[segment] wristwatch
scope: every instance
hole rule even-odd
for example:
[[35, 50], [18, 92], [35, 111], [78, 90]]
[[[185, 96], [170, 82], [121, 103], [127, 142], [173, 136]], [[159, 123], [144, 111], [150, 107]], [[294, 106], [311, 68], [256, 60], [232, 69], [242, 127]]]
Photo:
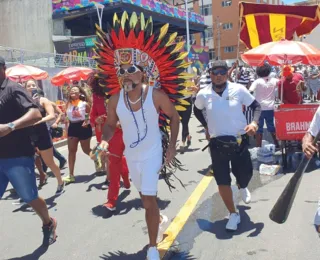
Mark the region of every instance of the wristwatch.
[[11, 130], [12, 131], [16, 130], [15, 129], [15, 127], [14, 123], [10, 122], [12, 123], [8, 123], [7, 125]]

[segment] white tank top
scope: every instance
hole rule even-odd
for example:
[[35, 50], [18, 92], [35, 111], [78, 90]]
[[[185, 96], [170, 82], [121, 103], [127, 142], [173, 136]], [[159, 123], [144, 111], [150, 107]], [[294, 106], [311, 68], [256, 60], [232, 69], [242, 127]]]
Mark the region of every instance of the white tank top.
[[70, 103], [69, 104], [67, 110], [67, 116], [70, 122], [76, 122], [83, 121], [85, 120], [86, 110], [86, 102], [80, 100], [77, 106], [75, 106]]
[[[162, 154], [162, 138], [161, 133], [159, 127], [159, 115], [154, 105], [153, 98], [153, 87], [149, 86], [147, 95], [145, 100], [143, 104], [144, 112], [145, 119], [146, 123], [144, 121], [141, 108], [137, 111], [133, 113], [136, 119], [140, 133], [140, 139], [145, 138], [136, 145], [134, 143], [138, 141], [138, 132], [132, 112], [127, 108], [124, 98], [124, 92], [122, 88], [116, 110], [123, 132], [123, 139], [125, 146], [125, 155], [128, 160], [135, 161], [142, 161]], [[145, 137], [146, 130], [146, 124], [147, 126], [147, 132]]]

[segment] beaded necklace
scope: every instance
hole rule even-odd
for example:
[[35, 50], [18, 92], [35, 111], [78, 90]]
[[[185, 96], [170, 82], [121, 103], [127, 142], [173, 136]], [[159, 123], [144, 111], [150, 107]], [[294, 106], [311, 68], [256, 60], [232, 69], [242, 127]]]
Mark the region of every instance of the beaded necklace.
[[141, 110], [143, 119], [145, 126], [145, 132], [143, 137], [141, 139], [140, 136], [140, 130], [138, 124], [138, 123], [135, 116], [129, 101], [128, 93], [126, 93], [127, 104], [128, 104], [130, 111], [132, 115], [133, 116], [137, 131], [138, 139], [137, 141], [133, 142], [130, 146], [130, 148], [134, 148], [139, 145], [138, 144], [144, 140], [147, 135], [148, 130], [148, 126], [146, 121], [145, 116], [143, 104], [143, 99], [142, 97], [144, 93], [143, 89], [145, 88], [142, 88], [141, 91]]

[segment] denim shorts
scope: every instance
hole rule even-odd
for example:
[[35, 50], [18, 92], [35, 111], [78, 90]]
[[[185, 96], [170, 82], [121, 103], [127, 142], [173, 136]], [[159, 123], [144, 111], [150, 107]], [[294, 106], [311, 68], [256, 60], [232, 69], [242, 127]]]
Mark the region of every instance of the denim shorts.
[[36, 183], [35, 169], [34, 158], [32, 157], [17, 157], [19, 158], [0, 159], [0, 197], [1, 199], [7, 188], [9, 181], [22, 200], [27, 203], [31, 202], [38, 198], [38, 191]]

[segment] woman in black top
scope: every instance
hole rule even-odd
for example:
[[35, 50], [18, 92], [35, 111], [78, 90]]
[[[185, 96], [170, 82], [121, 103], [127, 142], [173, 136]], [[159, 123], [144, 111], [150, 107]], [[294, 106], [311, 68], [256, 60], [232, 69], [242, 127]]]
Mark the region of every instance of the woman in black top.
[[59, 195], [63, 193], [65, 184], [61, 177], [61, 173], [59, 168], [54, 161], [53, 152], [53, 145], [51, 137], [46, 122], [53, 120], [55, 118], [54, 109], [51, 103], [48, 99], [39, 96], [37, 84], [35, 80], [28, 80], [25, 84], [25, 88], [30, 94], [38, 106], [42, 115], [42, 119], [34, 125], [33, 130], [34, 130], [32, 138], [35, 146], [39, 152], [40, 155], [45, 163], [51, 170], [57, 179], [58, 183], [58, 187], [55, 195]]

